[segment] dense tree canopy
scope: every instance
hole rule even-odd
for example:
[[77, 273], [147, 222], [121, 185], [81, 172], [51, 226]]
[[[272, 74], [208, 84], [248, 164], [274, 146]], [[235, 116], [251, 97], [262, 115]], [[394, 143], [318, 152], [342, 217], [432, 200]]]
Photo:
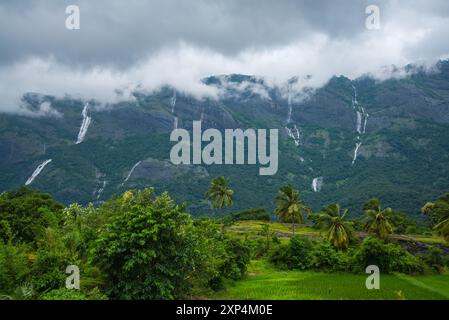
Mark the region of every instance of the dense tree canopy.
[[0, 196], [0, 240], [6, 241], [11, 241], [15, 243], [24, 242], [35, 242], [37, 233], [41, 231], [43, 227], [48, 226], [53, 215], [59, 215], [64, 207], [47, 194], [38, 192], [28, 188], [23, 187], [15, 191], [2, 193]]

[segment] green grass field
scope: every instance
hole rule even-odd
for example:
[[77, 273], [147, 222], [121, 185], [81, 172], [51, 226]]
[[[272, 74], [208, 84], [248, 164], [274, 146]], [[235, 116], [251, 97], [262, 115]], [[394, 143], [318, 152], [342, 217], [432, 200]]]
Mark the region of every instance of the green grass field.
[[254, 260], [251, 264], [246, 278], [239, 281], [227, 283], [226, 288], [210, 297], [212, 299], [233, 299], [304, 300], [318, 300], [322, 299], [337, 300], [343, 299], [356, 300], [387, 299], [408, 299], [412, 300], [421, 299], [449, 299], [449, 275], [418, 276], [414, 277], [399, 274], [387, 275], [381, 275], [380, 282], [380, 290], [369, 290], [364, 286], [367, 275], [290, 271], [278, 271], [262, 260]]
[[[270, 230], [276, 234], [281, 240], [285, 240], [293, 236], [293, 231], [292, 224], [288, 223], [272, 222], [268, 222], [253, 220], [248, 220], [246, 221], [238, 221], [226, 228], [230, 234], [240, 237], [247, 237], [251, 239], [260, 238], [260, 232], [263, 224], [267, 224], [270, 226]], [[392, 235], [392, 238], [400, 239], [406, 241], [414, 241], [429, 244], [445, 244], [444, 239], [435, 235], [431, 236], [413, 235]], [[321, 237], [320, 231], [305, 225], [295, 225], [295, 235], [308, 237], [311, 238], [316, 238]]]

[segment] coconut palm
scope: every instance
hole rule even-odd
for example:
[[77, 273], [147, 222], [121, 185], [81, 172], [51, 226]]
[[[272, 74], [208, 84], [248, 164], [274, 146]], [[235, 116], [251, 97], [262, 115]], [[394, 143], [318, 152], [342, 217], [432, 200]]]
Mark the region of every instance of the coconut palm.
[[364, 210], [366, 217], [365, 229], [369, 234], [373, 234], [378, 238], [383, 240], [387, 239], [389, 235], [393, 233], [393, 228], [386, 216], [392, 212], [392, 208], [387, 208], [382, 211], [380, 200], [376, 198], [372, 198], [368, 203], [364, 205]]
[[434, 203], [430, 202], [425, 205], [421, 210], [422, 214], [429, 215], [434, 225], [434, 229], [449, 243], [449, 194], [446, 194], [439, 197], [438, 201]]
[[438, 234], [440, 234], [445, 240], [445, 241], [449, 243], [449, 215], [447, 218], [436, 225], [435, 225], [434, 229], [437, 230]]
[[340, 249], [346, 250], [349, 246], [349, 242], [352, 236], [352, 223], [345, 219], [348, 211], [347, 209], [343, 210], [341, 209], [339, 204], [332, 204], [322, 209], [317, 219], [317, 225], [322, 229], [326, 231], [326, 238], [335, 248]]
[[228, 181], [222, 176], [218, 176], [211, 181], [211, 185], [206, 193], [207, 199], [208, 201], [212, 201], [212, 208], [218, 208], [222, 209], [225, 207], [229, 207], [233, 205], [233, 195], [234, 193], [232, 189], [230, 189]]
[[290, 184], [285, 186], [281, 187], [276, 198], [277, 207], [274, 212], [282, 222], [291, 222], [293, 227], [293, 235], [295, 235], [295, 223], [304, 223], [303, 213], [309, 213], [310, 209], [306, 207], [304, 201], [300, 199], [299, 191], [294, 189]]

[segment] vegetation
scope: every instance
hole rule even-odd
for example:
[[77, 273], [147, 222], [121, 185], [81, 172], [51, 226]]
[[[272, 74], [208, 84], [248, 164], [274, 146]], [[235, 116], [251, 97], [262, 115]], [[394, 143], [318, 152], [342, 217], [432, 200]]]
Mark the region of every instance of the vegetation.
[[366, 275], [360, 274], [338, 273], [327, 273], [312, 271], [287, 271], [279, 270], [263, 260], [253, 260], [248, 268], [251, 275], [240, 281], [229, 284], [226, 290], [220, 291], [212, 295], [212, 299], [241, 299], [252, 300], [257, 299], [280, 300], [338, 300], [342, 299], [361, 300], [373, 300], [420, 299], [432, 299], [438, 300], [449, 299], [449, 275], [428, 275], [412, 277], [398, 274], [382, 275], [381, 290], [367, 290], [365, 286]]
[[364, 210], [366, 217], [366, 223], [364, 228], [368, 233], [372, 234], [380, 239], [386, 239], [394, 231], [386, 215], [391, 214], [392, 210], [391, 208], [387, 208], [382, 210], [380, 201], [376, 198], [374, 198], [364, 205]]
[[449, 242], [449, 192], [439, 197], [438, 202], [432, 203], [428, 203], [421, 209], [422, 213], [431, 216], [431, 223], [433, 227], [440, 235], [444, 237], [445, 240]]
[[64, 207], [55, 201], [47, 194], [40, 193], [26, 188], [21, 188], [11, 192], [5, 192], [0, 195], [0, 239], [7, 242], [10, 241], [14, 243], [25, 242], [32, 242], [36, 240], [36, 237], [42, 229], [49, 225], [51, 217], [51, 213], [58, 215]]
[[270, 221], [271, 217], [269, 213], [267, 212], [265, 208], [254, 208], [256, 209], [251, 209], [245, 210], [235, 213], [234, 212], [231, 216], [234, 221], [249, 220]]
[[218, 208], [222, 209], [225, 207], [229, 207], [233, 205], [233, 190], [229, 188], [229, 183], [223, 176], [219, 176], [212, 180], [211, 184], [206, 194], [207, 196], [207, 200], [212, 201], [212, 208]]
[[325, 230], [327, 239], [335, 248], [344, 250], [348, 249], [349, 243], [352, 236], [352, 223], [345, 220], [348, 210], [341, 210], [339, 204], [332, 204], [322, 209], [321, 213], [318, 217], [317, 222], [318, 226]]
[[294, 189], [290, 184], [285, 186], [281, 187], [276, 198], [277, 206], [275, 210], [275, 213], [282, 222], [291, 222], [293, 225], [293, 234], [295, 234], [295, 223], [304, 223], [304, 213], [311, 212], [305, 205], [304, 201], [299, 199], [299, 191]]
[[[402, 230], [417, 224], [393, 210], [382, 209], [378, 199], [371, 200], [363, 207], [368, 219], [366, 225], [370, 235], [354, 231], [354, 221], [348, 220], [348, 211], [335, 204], [328, 205], [313, 215], [299, 196], [299, 192], [289, 185], [281, 188], [275, 200], [277, 205], [275, 212], [280, 221], [268, 221], [264, 208], [250, 209], [230, 216], [225, 228], [222, 219], [194, 218], [186, 212], [186, 205], [176, 203], [168, 193], [157, 194], [153, 188], [127, 191], [110, 199], [99, 206], [73, 204], [65, 208], [47, 195], [25, 188], [2, 194], [0, 198], [0, 299], [84, 300], [89, 299], [157, 299], [230, 298], [340, 299], [423, 298], [442, 299], [449, 298], [447, 290], [449, 264], [448, 249], [439, 238], [424, 235], [409, 237], [392, 233], [397, 228], [392, 221], [400, 222]], [[445, 220], [446, 196], [442, 196], [437, 202], [425, 205], [423, 211], [438, 234], [444, 234], [438, 225]], [[225, 179], [220, 177], [213, 180], [209, 193], [218, 206], [232, 203], [233, 193]], [[382, 273], [382, 292], [375, 292], [364, 289], [365, 270], [368, 265], [377, 265]], [[65, 271], [70, 264], [80, 268], [80, 290], [70, 290], [65, 287], [67, 275]], [[32, 218], [16, 213], [22, 207]], [[304, 221], [313, 221], [314, 225], [305, 225]]]

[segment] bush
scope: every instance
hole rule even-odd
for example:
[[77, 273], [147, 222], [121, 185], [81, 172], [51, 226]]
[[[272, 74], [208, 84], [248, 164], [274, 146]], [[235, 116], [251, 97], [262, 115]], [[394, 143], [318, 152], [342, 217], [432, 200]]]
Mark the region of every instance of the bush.
[[49, 226], [48, 216], [50, 211], [59, 217], [63, 206], [55, 201], [47, 194], [41, 193], [24, 187], [12, 192], [0, 194], [0, 240], [7, 242], [11, 240], [15, 244], [23, 242], [29, 243], [35, 242], [37, 236], [41, 229]]
[[316, 270], [327, 271], [327, 272], [334, 271], [346, 271], [348, 268], [349, 260], [347, 254], [341, 251], [336, 251], [334, 247], [330, 243], [326, 242], [318, 242], [314, 247], [311, 256], [310, 267]]
[[359, 248], [355, 252], [353, 258], [353, 270], [357, 272], [364, 272], [366, 267], [370, 265], [377, 265], [382, 273], [400, 272], [407, 273], [422, 273], [424, 270], [424, 266], [421, 260], [400, 247], [399, 245], [391, 243], [385, 243], [384, 241], [369, 237], [364, 239]]
[[313, 249], [313, 243], [309, 239], [296, 236], [290, 239], [289, 244], [281, 245], [274, 249], [270, 256], [270, 262], [271, 262], [281, 268], [305, 270], [311, 268], [311, 256]]
[[224, 279], [239, 280], [246, 274], [247, 268], [251, 258], [251, 249], [246, 243], [239, 239], [228, 237], [223, 239], [225, 250], [225, 255], [222, 257], [223, 261], [218, 270], [215, 277], [211, 278], [208, 284], [211, 289], [216, 290], [222, 289], [224, 286]]
[[26, 249], [24, 246], [14, 246], [10, 244], [2, 244], [0, 241], [0, 294], [8, 295], [13, 294], [16, 289], [27, 281], [29, 274], [29, 267]]
[[76, 259], [76, 255], [72, 255], [66, 246], [63, 240], [63, 236], [61, 230], [49, 227], [45, 229], [41, 237], [37, 242], [37, 249], [31, 269], [32, 271], [32, 283], [35, 289], [39, 292], [44, 292], [55, 289], [58, 289], [64, 286], [67, 275], [65, 272], [67, 266], [73, 264], [80, 265], [79, 261]]
[[42, 300], [88, 300], [87, 296], [82, 292], [78, 290], [71, 290], [67, 289], [63, 288], [65, 289], [55, 289], [41, 295], [40, 298]]
[[426, 264], [426, 265], [430, 267], [432, 271], [439, 272], [443, 270], [446, 265], [447, 261], [445, 261], [445, 259], [443, 255], [443, 251], [439, 248], [434, 246], [428, 246], [428, 250], [423, 255], [422, 253], [421, 258]]
[[197, 249], [195, 239], [191, 232], [193, 226], [191, 216], [183, 212], [186, 207], [176, 205], [170, 197], [165, 193], [155, 198], [153, 189], [145, 189], [140, 191], [127, 191], [119, 198], [115, 200], [121, 211], [120, 215], [115, 215], [111, 222], [107, 224], [101, 233], [91, 254], [92, 261], [98, 264], [106, 275], [108, 287], [108, 294], [111, 298], [128, 299], [173, 299], [185, 297], [190, 291], [191, 287], [188, 278], [194, 273], [196, 253]]
[[241, 279], [245, 274], [247, 270], [247, 267], [250, 261], [251, 253], [250, 248], [242, 240], [234, 238], [229, 238], [225, 240], [225, 248], [228, 255], [224, 263], [221, 267], [221, 273], [223, 277], [235, 280]]
[[416, 221], [410, 217], [403, 213], [396, 211], [392, 210], [392, 211], [386, 213], [386, 217], [391, 224], [393, 228], [393, 232], [395, 233], [402, 234], [413, 231], [418, 231], [419, 229], [417, 226]]

